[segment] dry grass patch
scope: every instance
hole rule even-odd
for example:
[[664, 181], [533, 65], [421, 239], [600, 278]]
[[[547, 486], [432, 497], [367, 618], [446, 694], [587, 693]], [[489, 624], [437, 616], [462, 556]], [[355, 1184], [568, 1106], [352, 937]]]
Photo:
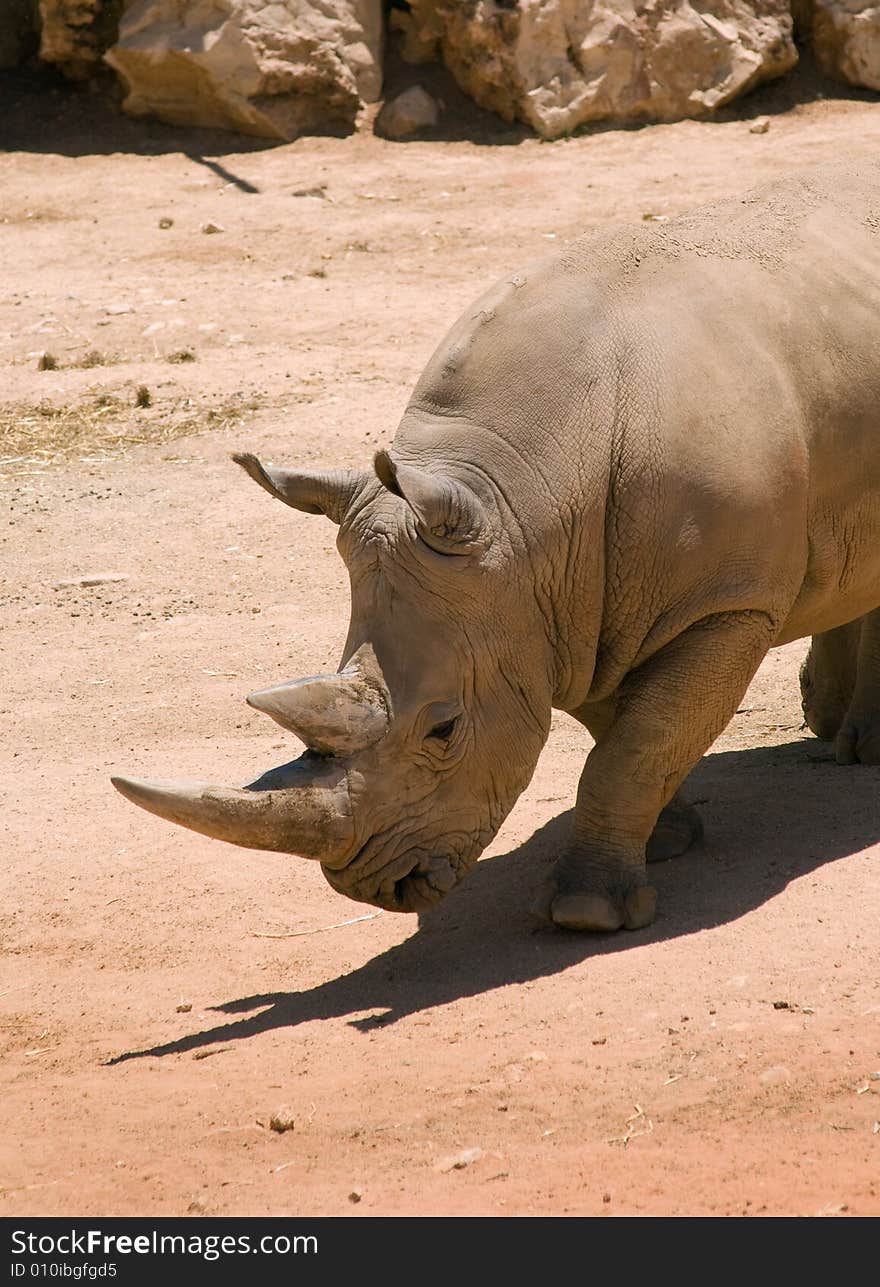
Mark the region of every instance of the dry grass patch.
[[77, 367], [83, 369], [92, 369], [96, 367], [114, 364], [122, 360], [117, 356], [112, 354], [107, 354], [95, 348], [91, 348], [78, 359], [70, 363], [70, 367]]
[[126, 360], [117, 354], [107, 353], [95, 348], [91, 348], [78, 357], [65, 362], [55, 354], [45, 350], [39, 354], [37, 362], [37, 369], [41, 371], [51, 371], [67, 369], [91, 369], [104, 366], [115, 365]]
[[34, 404], [22, 403], [0, 406], [0, 478], [38, 472], [76, 457], [87, 462], [113, 458], [133, 445], [165, 442], [239, 424], [246, 413], [258, 409], [255, 399], [232, 398], [215, 405], [196, 405], [192, 397], [155, 401], [149, 391], [144, 386], [126, 396], [104, 393], [57, 405], [46, 400]]

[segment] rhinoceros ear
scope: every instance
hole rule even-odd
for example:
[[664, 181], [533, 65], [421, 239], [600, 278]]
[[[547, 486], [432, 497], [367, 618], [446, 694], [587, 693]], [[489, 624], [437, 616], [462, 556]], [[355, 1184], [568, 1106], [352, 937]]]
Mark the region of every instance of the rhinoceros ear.
[[447, 475], [437, 474], [395, 462], [387, 451], [381, 450], [374, 457], [374, 468], [379, 479], [386, 488], [406, 501], [415, 516], [419, 534], [426, 544], [440, 553], [454, 555], [468, 555], [485, 548], [489, 541], [489, 526], [484, 507], [471, 489]]
[[355, 471], [335, 470], [325, 472], [280, 469], [265, 466], [251, 453], [233, 453], [232, 458], [261, 486], [276, 498], [295, 508], [308, 513], [325, 515], [337, 524], [341, 522], [352, 499], [367, 480], [367, 475]]

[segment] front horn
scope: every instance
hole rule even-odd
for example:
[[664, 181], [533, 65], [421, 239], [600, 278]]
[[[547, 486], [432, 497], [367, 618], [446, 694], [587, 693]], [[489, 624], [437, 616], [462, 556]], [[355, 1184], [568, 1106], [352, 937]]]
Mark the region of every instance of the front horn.
[[241, 789], [197, 782], [145, 781], [113, 776], [112, 783], [127, 799], [156, 815], [197, 832], [247, 848], [295, 854], [319, 861], [330, 869], [344, 866], [350, 857], [355, 838], [346, 770], [338, 763], [307, 754], [297, 760], [273, 770]]

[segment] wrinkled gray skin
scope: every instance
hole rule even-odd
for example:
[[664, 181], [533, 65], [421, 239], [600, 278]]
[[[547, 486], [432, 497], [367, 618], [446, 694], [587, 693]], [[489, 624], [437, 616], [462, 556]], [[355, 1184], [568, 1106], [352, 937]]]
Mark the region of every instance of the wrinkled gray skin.
[[646, 926], [655, 913], [645, 860], [681, 853], [699, 834], [699, 819], [677, 793], [688, 772], [728, 723], [768, 648], [812, 633], [815, 639], [801, 675], [806, 719], [818, 736], [835, 739], [841, 762], [880, 762], [880, 198], [880, 163], [798, 176], [661, 226], [620, 229], [575, 242], [556, 257], [507, 277], [470, 308], [443, 341], [419, 382], [388, 453], [378, 454], [373, 472], [315, 474], [269, 469], [248, 455], [236, 459], [273, 496], [339, 523], [339, 548], [351, 575], [352, 621], [339, 674], [277, 687], [248, 699], [301, 737], [311, 751], [245, 789], [117, 781], [127, 796], [164, 817], [251, 847], [281, 849], [319, 859], [334, 889], [395, 910], [422, 911], [466, 873], [529, 781], [556, 706], [579, 718], [596, 740], [579, 785], [573, 833], [535, 910], [558, 926], [599, 931]]

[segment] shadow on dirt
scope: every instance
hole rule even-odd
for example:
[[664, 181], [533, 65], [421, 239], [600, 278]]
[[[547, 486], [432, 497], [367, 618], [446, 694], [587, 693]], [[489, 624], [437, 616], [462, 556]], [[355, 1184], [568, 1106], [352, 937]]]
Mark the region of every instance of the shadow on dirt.
[[[193, 157], [239, 155], [279, 147], [282, 141], [222, 130], [172, 126], [150, 118], [135, 118], [124, 114], [119, 106], [122, 95], [109, 76], [98, 77], [92, 90], [71, 84], [52, 68], [38, 66], [3, 72], [0, 78], [0, 151], [58, 155], [73, 157], [124, 154], [148, 156], [181, 153]], [[355, 132], [351, 126], [323, 130], [323, 134], [342, 138]]]
[[880, 769], [859, 767], [844, 770], [834, 763], [828, 745], [808, 738], [781, 745], [707, 755], [689, 779], [689, 797], [702, 805], [708, 841], [691, 854], [650, 869], [660, 895], [657, 921], [639, 932], [592, 936], [536, 927], [527, 906], [567, 836], [571, 812], [558, 816], [513, 852], [480, 862], [458, 889], [419, 922], [417, 933], [351, 973], [304, 992], [274, 992], [231, 1000], [214, 1008], [223, 1015], [243, 1017], [150, 1049], [125, 1053], [106, 1062], [114, 1065], [135, 1058], [178, 1054], [316, 1020], [377, 1012], [350, 1022], [362, 1031], [389, 1024], [411, 1014], [513, 984], [551, 976], [589, 958], [707, 930], [745, 915], [823, 865], [862, 850], [880, 839], [880, 810], [877, 806]]

